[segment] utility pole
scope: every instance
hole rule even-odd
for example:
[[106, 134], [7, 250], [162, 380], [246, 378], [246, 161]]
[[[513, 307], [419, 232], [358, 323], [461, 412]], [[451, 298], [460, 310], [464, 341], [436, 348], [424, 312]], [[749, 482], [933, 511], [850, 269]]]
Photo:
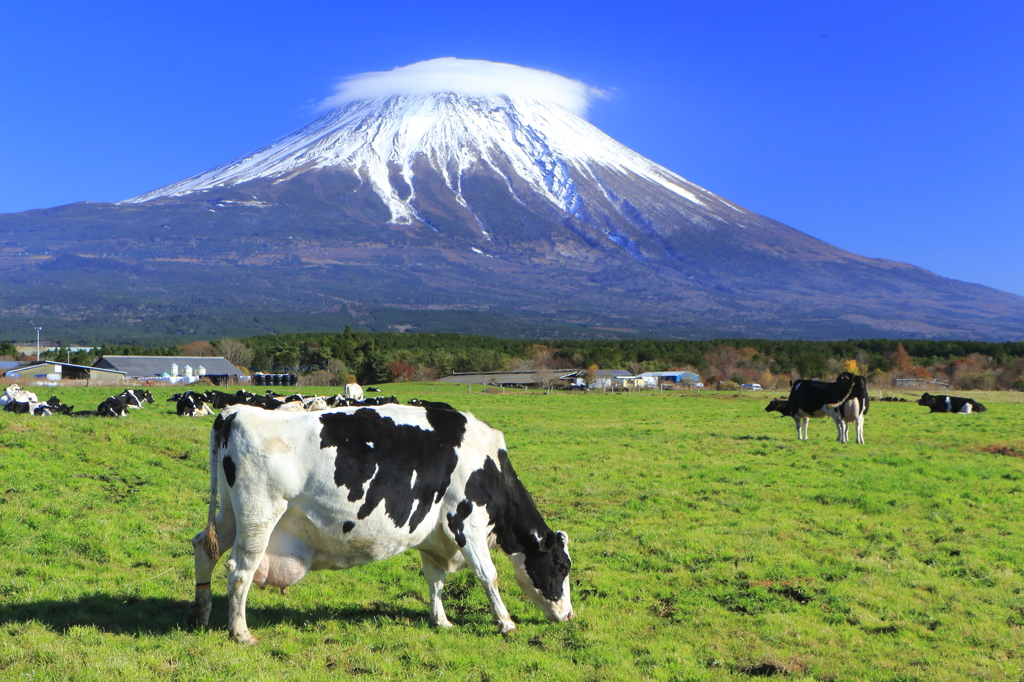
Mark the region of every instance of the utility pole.
[[37, 350], [36, 361], [38, 362], [41, 360], [40, 355], [40, 335], [41, 327], [35, 327], [37, 335]]

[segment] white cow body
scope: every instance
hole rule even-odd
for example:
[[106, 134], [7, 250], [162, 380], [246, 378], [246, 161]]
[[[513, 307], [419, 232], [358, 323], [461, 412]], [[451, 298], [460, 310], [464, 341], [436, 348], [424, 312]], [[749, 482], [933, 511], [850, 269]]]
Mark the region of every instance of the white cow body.
[[357, 400], [364, 400], [364, 393], [362, 389], [358, 384], [353, 383], [344, 385], [344, 396], [346, 399]]
[[[564, 533], [551, 533], [508, 463], [502, 434], [471, 416], [432, 403], [430, 407], [392, 406], [339, 408], [315, 413], [270, 411], [244, 406], [226, 407], [211, 432], [211, 498], [207, 529], [194, 538], [197, 587], [191, 622], [206, 625], [212, 601], [209, 581], [219, 553], [233, 547], [228, 567], [229, 635], [240, 642], [255, 643], [245, 622], [245, 604], [250, 584], [287, 588], [311, 570], [346, 568], [384, 559], [412, 548], [419, 549], [429, 589], [431, 623], [450, 628], [440, 597], [446, 573], [472, 566], [490, 600], [492, 613], [502, 633], [515, 628], [499, 595], [489, 548], [496, 542], [512, 557], [518, 583], [550, 620], [565, 620], [573, 615], [569, 597], [567, 539]], [[218, 491], [221, 502], [219, 515], [213, 517]], [[517, 505], [517, 513], [509, 515], [506, 505]]]

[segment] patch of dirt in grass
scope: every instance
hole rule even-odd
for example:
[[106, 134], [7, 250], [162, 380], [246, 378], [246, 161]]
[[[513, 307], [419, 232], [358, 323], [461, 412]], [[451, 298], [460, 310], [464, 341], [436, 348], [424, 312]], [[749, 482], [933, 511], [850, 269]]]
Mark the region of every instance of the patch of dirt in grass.
[[780, 581], [763, 580], [759, 581], [749, 581], [750, 586], [756, 586], [768, 588], [772, 592], [792, 601], [802, 604], [806, 604], [813, 600], [812, 596], [807, 595], [802, 587], [795, 583], [787, 581]]
[[737, 666], [736, 671], [752, 677], [767, 677], [797, 675], [802, 674], [806, 672], [806, 665], [801, 661], [794, 657], [787, 661], [778, 661], [768, 660], [760, 661], [743, 666]]
[[1024, 458], [1024, 450], [1018, 448], [1018, 447], [1002, 444], [992, 444], [994, 445], [985, 446], [980, 448], [981, 451], [989, 453], [1020, 458]]

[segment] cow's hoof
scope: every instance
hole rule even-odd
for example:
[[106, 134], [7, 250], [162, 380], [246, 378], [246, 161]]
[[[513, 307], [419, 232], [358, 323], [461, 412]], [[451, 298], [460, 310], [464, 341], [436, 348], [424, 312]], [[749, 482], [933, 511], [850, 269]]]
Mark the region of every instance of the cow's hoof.
[[231, 636], [231, 639], [239, 643], [248, 646], [256, 645], [259, 640], [248, 632], [240, 634]]
[[504, 624], [499, 624], [499, 631], [501, 635], [508, 636], [513, 635], [516, 631], [516, 626], [513, 624], [506, 625]]

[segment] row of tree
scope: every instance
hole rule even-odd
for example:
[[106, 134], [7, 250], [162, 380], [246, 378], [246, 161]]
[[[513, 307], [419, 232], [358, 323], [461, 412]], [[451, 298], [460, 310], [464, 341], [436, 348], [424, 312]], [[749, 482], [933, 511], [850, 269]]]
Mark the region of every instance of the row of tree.
[[[344, 332], [291, 334], [191, 342], [178, 347], [102, 346], [91, 351], [74, 351], [63, 347], [42, 356], [89, 366], [104, 355], [145, 355], [222, 356], [237, 366], [259, 371], [306, 374], [308, 383], [340, 384], [351, 374], [362, 383], [435, 379], [458, 372], [572, 368], [623, 369], [635, 373], [684, 368], [699, 373], [707, 386], [758, 383], [767, 388], [786, 386], [796, 378], [831, 377], [845, 369], [867, 376], [875, 384], [891, 384], [897, 380], [942, 381], [961, 388], [1024, 390], [1024, 342], [897, 340], [880, 339], [831, 342], [754, 339], [727, 339], [696, 341], [626, 340], [587, 340], [533, 341], [455, 334], [382, 333], [354, 331], [347, 327]], [[0, 356], [17, 353], [10, 341], [0, 345]]]

